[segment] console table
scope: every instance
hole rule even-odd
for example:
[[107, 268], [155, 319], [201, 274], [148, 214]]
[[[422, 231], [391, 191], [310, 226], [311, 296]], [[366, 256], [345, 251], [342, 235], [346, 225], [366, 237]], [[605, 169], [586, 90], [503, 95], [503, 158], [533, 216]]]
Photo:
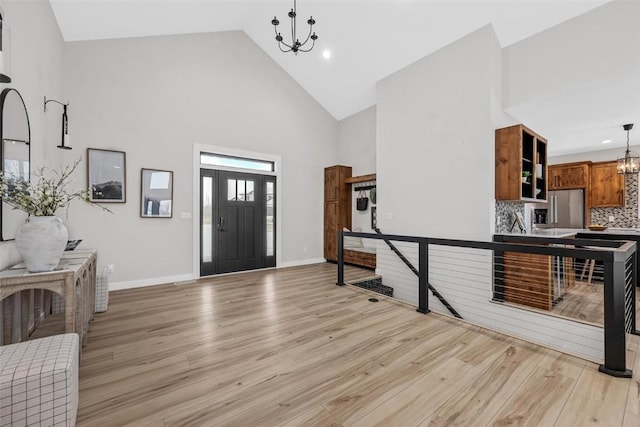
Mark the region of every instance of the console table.
[[[65, 325], [65, 333], [78, 333], [81, 345], [86, 344], [86, 335], [90, 328], [90, 324], [93, 319], [95, 304], [96, 272], [96, 250], [85, 250], [83, 251], [71, 251], [65, 252], [56, 270], [50, 272], [36, 273], [29, 273], [23, 263], [18, 264], [0, 272], [0, 305], [5, 298], [15, 294], [13, 308], [12, 336], [10, 341], [15, 342], [27, 340], [27, 335], [23, 320], [23, 309], [28, 310], [29, 319], [34, 316], [35, 306], [32, 292], [27, 302], [22, 301], [21, 292], [28, 290], [41, 290], [46, 290], [57, 293], [64, 299]], [[42, 302], [39, 307], [39, 312], [35, 316], [41, 317], [44, 311]], [[3, 330], [3, 316], [0, 316], [0, 331]], [[4, 344], [3, 339], [4, 334], [0, 334], [0, 345]]]

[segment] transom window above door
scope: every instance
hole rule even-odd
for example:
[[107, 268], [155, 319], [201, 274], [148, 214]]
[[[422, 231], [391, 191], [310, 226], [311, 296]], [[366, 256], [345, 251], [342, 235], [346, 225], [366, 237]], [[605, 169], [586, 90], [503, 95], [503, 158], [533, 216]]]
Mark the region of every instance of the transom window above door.
[[227, 179], [227, 201], [240, 201], [253, 202], [255, 199], [255, 184], [253, 180], [245, 180]]
[[212, 153], [200, 152], [200, 160], [201, 164], [252, 170], [260, 171], [273, 172], [275, 171], [274, 162], [264, 160], [231, 156]]

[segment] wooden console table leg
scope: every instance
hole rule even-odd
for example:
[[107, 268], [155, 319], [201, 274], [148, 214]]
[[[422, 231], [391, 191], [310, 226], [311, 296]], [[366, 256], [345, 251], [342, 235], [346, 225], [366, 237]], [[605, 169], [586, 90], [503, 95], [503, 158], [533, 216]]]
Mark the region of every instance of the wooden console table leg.
[[28, 302], [27, 325], [27, 331], [26, 338], [32, 333], [35, 328], [35, 290], [31, 288], [28, 292]]
[[19, 291], [14, 293], [12, 297], [13, 301], [13, 306], [12, 329], [12, 343], [17, 343], [22, 341], [22, 298], [21, 291]]
[[75, 327], [76, 314], [75, 299], [75, 284], [72, 275], [68, 275], [65, 279], [65, 293], [64, 297], [65, 301], [65, 333], [71, 333], [76, 332]]
[[45, 293], [48, 292], [42, 289], [39, 289], [38, 295], [39, 309], [37, 315], [37, 324], [39, 325], [43, 320], [45, 316], [45, 310], [44, 306], [45, 302]]
[[4, 306], [5, 300], [0, 300], [0, 346], [4, 345]]
[[51, 314], [52, 309], [51, 308], [53, 295], [53, 291], [45, 290], [44, 293], [44, 317], [45, 317]]

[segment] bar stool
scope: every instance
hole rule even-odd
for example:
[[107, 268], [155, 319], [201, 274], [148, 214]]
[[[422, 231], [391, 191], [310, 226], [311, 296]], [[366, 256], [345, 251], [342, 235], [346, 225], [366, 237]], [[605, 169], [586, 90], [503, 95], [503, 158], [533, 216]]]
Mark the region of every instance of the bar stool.
[[587, 284], [591, 286], [592, 278], [595, 266], [595, 259], [586, 259], [584, 263], [580, 278], [581, 282], [583, 280], [588, 266], [589, 269], [588, 278]]

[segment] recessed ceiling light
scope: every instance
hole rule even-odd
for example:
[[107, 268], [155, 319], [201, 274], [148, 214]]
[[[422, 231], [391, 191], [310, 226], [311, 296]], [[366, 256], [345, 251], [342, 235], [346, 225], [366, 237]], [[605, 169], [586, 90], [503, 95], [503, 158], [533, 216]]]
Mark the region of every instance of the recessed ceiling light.
[[609, 139], [601, 141], [602, 144], [607, 144], [612, 142], [612, 140]]
[[330, 59], [331, 57], [331, 53], [330, 51], [325, 49], [322, 53], [322, 56], [326, 59]]

